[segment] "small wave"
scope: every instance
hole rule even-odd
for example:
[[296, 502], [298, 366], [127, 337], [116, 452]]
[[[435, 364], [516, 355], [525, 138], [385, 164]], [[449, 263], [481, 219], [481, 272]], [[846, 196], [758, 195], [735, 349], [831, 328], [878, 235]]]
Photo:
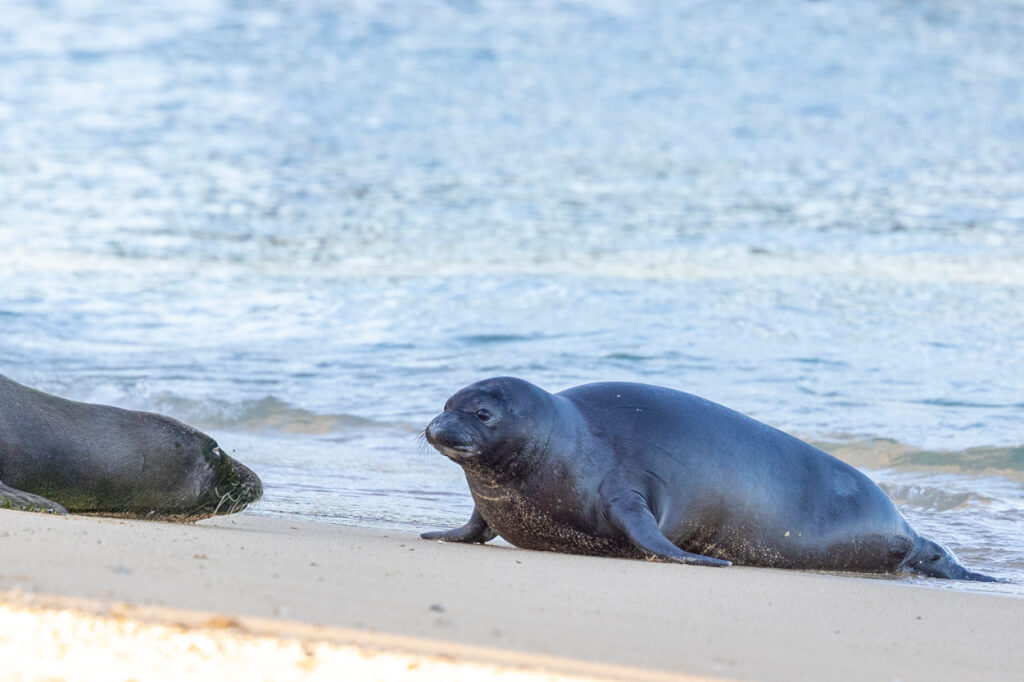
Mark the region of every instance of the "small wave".
[[470, 345], [485, 345], [492, 344], [511, 343], [536, 340], [544, 338], [540, 335], [506, 334], [472, 334], [455, 337], [460, 341]]
[[461, 335], [456, 337], [457, 340], [468, 345], [484, 345], [514, 343], [542, 341], [551, 340], [563, 338], [568, 335], [559, 333], [533, 333], [527, 334], [505, 333], [484, 333], [480, 334]]
[[976, 507], [994, 507], [1000, 505], [1000, 500], [978, 492], [950, 489], [951, 481], [944, 481], [935, 485], [920, 483], [898, 483], [881, 480], [879, 484], [896, 505], [902, 508], [909, 508], [920, 511], [944, 512], [949, 511], [961, 511]]
[[813, 357], [794, 357], [785, 359], [786, 361], [801, 365], [822, 366], [826, 366], [838, 368], [847, 368], [850, 366], [845, 362], [825, 358]]
[[254, 400], [245, 400], [237, 403], [210, 398], [198, 400], [167, 393], [151, 396], [146, 409], [170, 415], [178, 419], [205, 429], [218, 430], [260, 432], [274, 432], [297, 435], [317, 435], [340, 434], [371, 429], [398, 428], [404, 430], [417, 430], [410, 426], [380, 422], [354, 415], [344, 414], [319, 414], [290, 404], [272, 396]]
[[1024, 483], [1024, 445], [1012, 446], [981, 446], [958, 450], [931, 450], [919, 448], [888, 439], [864, 439], [841, 442], [815, 442], [816, 446], [855, 466], [874, 469], [912, 470], [930, 472], [952, 472], [975, 475], [999, 475]]
[[965, 472], [1010, 471], [1024, 473], [1024, 446], [1016, 447], [986, 447], [974, 448], [958, 451], [933, 451], [925, 450], [908, 452], [897, 459], [896, 464], [915, 468], [919, 467], [954, 468]]
[[1009, 404], [976, 402], [942, 398], [933, 398], [916, 401], [918, 404], [942, 407], [958, 407], [973, 408], [996, 409], [1019, 409], [1024, 407], [1024, 403], [1015, 403]]
[[[973, 284], [1016, 286], [1024, 277], [1024, 265], [1013, 255], [965, 255], [955, 258], [932, 254], [875, 254], [870, 257], [841, 251], [796, 250], [782, 253], [751, 253], [747, 244], [701, 248], [687, 247], [637, 249], [626, 254], [619, 250], [540, 253], [510, 247], [503, 241], [483, 253], [456, 260], [444, 259], [430, 249], [411, 252], [399, 242], [377, 254], [358, 253], [344, 237], [324, 239], [321, 250], [306, 253], [282, 239], [274, 241], [265, 259], [251, 264], [242, 254], [210, 254], [225, 275], [252, 274], [254, 267], [267, 276], [292, 276], [299, 266], [307, 279], [358, 279], [385, 276], [393, 279], [501, 276], [568, 276], [601, 279], [660, 281], [715, 281], [740, 277], [753, 281], [802, 279], [826, 276], [830, 279], [908, 283]], [[11, 277], [28, 276], [41, 268], [47, 273], [119, 271], [127, 259], [144, 261], [147, 268], [159, 268], [160, 272], [188, 274], [195, 271], [194, 258], [188, 253], [171, 253], [153, 248], [131, 253], [80, 252], [51, 250], [42, 252], [20, 244], [5, 244], [0, 254], [0, 268]]]

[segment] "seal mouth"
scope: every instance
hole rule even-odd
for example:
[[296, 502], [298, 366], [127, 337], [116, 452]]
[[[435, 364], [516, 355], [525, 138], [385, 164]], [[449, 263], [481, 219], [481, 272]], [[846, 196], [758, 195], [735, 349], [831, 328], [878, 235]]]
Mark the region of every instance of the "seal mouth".
[[448, 445], [431, 443], [441, 453], [453, 460], [466, 459], [478, 456], [480, 453], [477, 447], [469, 445]]
[[217, 468], [212, 488], [200, 505], [183, 514], [176, 515], [187, 521], [194, 521], [213, 516], [230, 514], [240, 512], [261, 498], [263, 493], [263, 485], [258, 476], [250, 469], [233, 458], [223, 453], [217, 448], [217, 452], [221, 458]]
[[225, 455], [220, 484], [214, 487], [214, 492], [218, 498], [218, 502], [212, 512], [213, 515], [234, 513], [245, 509], [249, 504], [258, 500], [262, 497], [263, 491], [262, 483], [258, 476], [250, 469], [236, 460]]

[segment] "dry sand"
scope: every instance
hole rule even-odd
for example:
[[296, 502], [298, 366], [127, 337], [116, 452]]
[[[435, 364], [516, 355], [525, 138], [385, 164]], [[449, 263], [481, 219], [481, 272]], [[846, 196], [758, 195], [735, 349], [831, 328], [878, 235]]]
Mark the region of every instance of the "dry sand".
[[291, 521], [245, 514], [187, 525], [82, 517], [61, 517], [5, 511], [0, 513], [0, 655], [4, 679], [277, 679], [552, 679], [579, 678], [662, 679], [673, 676], [757, 679], [1014, 680], [1024, 679], [1024, 599], [916, 586], [905, 581], [738, 567], [715, 569], [427, 542], [411, 534]]

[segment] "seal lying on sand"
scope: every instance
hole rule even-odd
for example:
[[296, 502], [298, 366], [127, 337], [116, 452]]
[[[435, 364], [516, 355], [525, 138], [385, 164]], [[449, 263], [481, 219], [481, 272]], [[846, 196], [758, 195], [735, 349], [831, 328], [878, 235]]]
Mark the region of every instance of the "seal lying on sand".
[[26, 387], [0, 375], [0, 507], [59, 513], [67, 511], [184, 520], [192, 520], [239, 511], [262, 496], [262, 485], [256, 474], [221, 451], [214, 439], [189, 426], [165, 416], [67, 400]]
[[483, 544], [497, 535], [522, 548], [582, 554], [644, 558], [707, 566], [726, 566], [732, 563], [769, 567], [878, 572], [905, 570], [941, 578], [987, 581], [996, 579], [965, 569], [948, 549], [917, 534], [875, 482], [851, 466], [783, 432], [710, 401], [672, 389], [633, 383], [595, 383], [552, 394], [518, 378], [498, 377], [472, 384], [453, 395], [424, 432], [429, 443], [463, 468], [475, 505], [471, 519], [461, 528], [422, 534], [423, 538]]

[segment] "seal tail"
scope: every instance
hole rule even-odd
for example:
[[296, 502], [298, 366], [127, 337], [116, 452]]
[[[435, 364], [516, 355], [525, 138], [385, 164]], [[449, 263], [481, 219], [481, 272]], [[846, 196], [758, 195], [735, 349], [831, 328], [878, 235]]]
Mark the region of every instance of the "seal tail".
[[924, 538], [920, 538], [915, 548], [907, 556], [901, 564], [901, 568], [923, 575], [945, 579], [985, 582], [1008, 582], [1004, 580], [969, 570], [962, 565], [953, 552], [940, 544]]

